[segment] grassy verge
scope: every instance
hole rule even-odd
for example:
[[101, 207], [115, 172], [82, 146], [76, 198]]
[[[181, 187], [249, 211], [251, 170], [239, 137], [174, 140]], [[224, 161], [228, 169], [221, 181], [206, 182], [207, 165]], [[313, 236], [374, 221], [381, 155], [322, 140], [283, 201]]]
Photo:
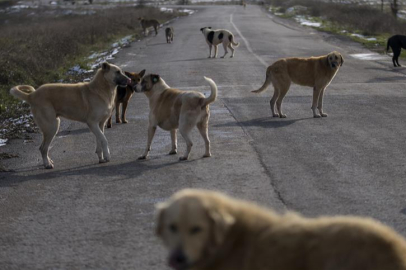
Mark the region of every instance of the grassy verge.
[[25, 121], [11, 121], [29, 113], [29, 106], [18, 101], [9, 94], [9, 90], [13, 85], [27, 84], [37, 87], [45, 83], [65, 81], [74, 82], [81, 81], [75, 74], [67, 72], [71, 67], [78, 65], [85, 69], [89, 69], [88, 65], [92, 60], [87, 57], [94, 52], [99, 52], [111, 48], [111, 44], [123, 37], [131, 35], [133, 39], [141, 38], [141, 30], [137, 17], [154, 18], [162, 23], [183, 14], [176, 11], [170, 12], [161, 12], [160, 9], [148, 7], [123, 7], [109, 8], [93, 11], [87, 15], [44, 16], [54, 10], [34, 10], [37, 14], [33, 16], [31, 10], [23, 11], [16, 14], [0, 14], [0, 78], [0, 137], [6, 138], [21, 137], [21, 130], [17, 127], [13, 128], [13, 123], [20, 123]]
[[[383, 11], [377, 7], [372, 6], [347, 4], [339, 4], [309, 0], [271, 0], [267, 2], [271, 5], [271, 11], [277, 15], [286, 18], [297, 18], [298, 15], [303, 16], [308, 20], [312, 22], [317, 22], [321, 23], [320, 27], [316, 27], [316, 29], [336, 34], [348, 36], [355, 41], [361, 43], [368, 48], [379, 53], [383, 53], [386, 48], [386, 42], [389, 37], [395, 34], [401, 34], [406, 35], [406, 21], [393, 17], [389, 12]], [[293, 10], [292, 7], [299, 7]]]

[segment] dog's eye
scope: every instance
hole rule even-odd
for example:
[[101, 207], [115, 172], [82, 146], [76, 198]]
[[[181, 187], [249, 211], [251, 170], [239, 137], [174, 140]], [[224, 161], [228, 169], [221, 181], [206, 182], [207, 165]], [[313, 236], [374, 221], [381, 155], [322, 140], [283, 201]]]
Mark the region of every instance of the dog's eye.
[[173, 233], [177, 233], [178, 229], [176, 225], [174, 224], [170, 224], [169, 226], [169, 230]]
[[190, 229], [190, 234], [196, 234], [202, 231], [202, 228], [198, 226], [195, 226]]
[[332, 57], [329, 57], [329, 60], [332, 60]]
[[335, 56], [335, 60], [338, 60], [338, 58], [339, 57]]

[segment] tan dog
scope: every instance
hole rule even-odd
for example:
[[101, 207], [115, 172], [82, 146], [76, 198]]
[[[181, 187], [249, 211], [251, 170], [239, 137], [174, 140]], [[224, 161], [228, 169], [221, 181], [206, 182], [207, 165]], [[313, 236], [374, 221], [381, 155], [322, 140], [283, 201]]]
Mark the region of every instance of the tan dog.
[[[343, 64], [344, 60], [340, 53], [334, 51], [325, 56], [306, 58], [285, 58], [277, 61], [266, 69], [266, 80], [261, 88], [260, 88], [251, 92], [258, 93], [265, 91], [272, 82], [274, 89], [274, 94], [270, 102], [271, 109], [273, 117], [280, 117], [285, 119], [286, 115], [282, 113], [281, 105], [283, 100], [289, 89], [292, 82], [302, 86], [308, 86], [313, 88], [313, 99], [312, 106], [313, 116], [316, 118], [329, 116], [323, 112], [323, 98], [326, 87], [328, 86], [335, 76], [339, 69]], [[275, 102], [277, 109], [278, 112], [275, 111]], [[320, 113], [319, 115], [316, 111], [316, 107]]]
[[155, 37], [158, 33], [158, 29], [160, 25], [158, 21], [154, 19], [149, 20], [142, 18], [144, 17], [139, 17], [138, 19], [143, 30], [145, 36], [148, 35], [148, 29], [149, 27], [153, 27], [155, 31]]
[[59, 128], [60, 122], [59, 117], [63, 117], [68, 119], [86, 123], [96, 137], [97, 145], [96, 151], [100, 163], [108, 162], [110, 159], [110, 154], [107, 140], [104, 134], [104, 127], [105, 123], [110, 116], [113, 108], [116, 93], [116, 89], [118, 85], [126, 86], [131, 81], [128, 77], [124, 75], [119, 67], [108, 63], [103, 63], [102, 68], [98, 70], [92, 81], [87, 83], [69, 84], [47, 84], [43, 85], [36, 90], [32, 86], [24, 85], [15, 86], [9, 91], [12, 95], [30, 104], [33, 116], [43, 135], [43, 139], [40, 150], [45, 168], [50, 170], [54, 167], [53, 162], [48, 155], [49, 147]]
[[177, 128], [186, 142], [187, 149], [184, 155], [178, 159], [183, 160], [187, 160], [191, 151], [192, 143], [189, 134], [193, 127], [197, 127], [205, 142], [205, 153], [203, 157], [211, 157], [210, 146], [210, 142], [208, 136], [208, 124], [210, 112], [209, 109], [209, 104], [215, 101], [217, 96], [217, 87], [212, 79], [204, 77], [206, 81], [210, 84], [211, 90], [211, 95], [206, 99], [203, 94], [195, 91], [181, 91], [177, 89], [170, 88], [159, 75], [150, 74], [144, 77], [141, 82], [136, 88], [136, 92], [144, 92], [149, 100], [150, 112], [149, 116], [148, 139], [146, 149], [144, 153], [139, 159], [146, 159], [150, 151], [152, 142], [157, 126], [171, 132], [172, 148], [169, 154], [177, 154]]
[[234, 199], [216, 192], [200, 190], [186, 189], [175, 194], [168, 201], [157, 206], [158, 213], [157, 232], [170, 252], [169, 265], [178, 270], [368, 270], [406, 270], [406, 242], [404, 238], [388, 227], [376, 221], [366, 218], [337, 216], [333, 217], [305, 218], [293, 213], [281, 215], [270, 210], [245, 201]]

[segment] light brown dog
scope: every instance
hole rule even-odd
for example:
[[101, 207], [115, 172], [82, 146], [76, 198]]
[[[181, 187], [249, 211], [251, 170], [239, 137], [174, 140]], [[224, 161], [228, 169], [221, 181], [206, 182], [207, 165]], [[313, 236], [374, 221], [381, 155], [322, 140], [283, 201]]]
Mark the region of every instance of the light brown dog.
[[[274, 94], [270, 102], [271, 109], [273, 117], [279, 117], [284, 118], [287, 116], [282, 113], [281, 105], [283, 100], [289, 89], [292, 82], [302, 86], [308, 86], [313, 88], [313, 99], [312, 106], [313, 116], [316, 118], [329, 116], [323, 112], [323, 98], [326, 87], [329, 85], [344, 62], [342, 55], [338, 52], [334, 51], [326, 55], [318, 57], [302, 58], [285, 58], [277, 61], [266, 69], [266, 80], [260, 89], [251, 92], [258, 93], [265, 91], [272, 82], [274, 89]], [[316, 111], [316, 107], [320, 113], [319, 115]], [[277, 109], [277, 113], [275, 110], [275, 102]]]
[[98, 70], [96, 74], [91, 81], [87, 83], [69, 84], [47, 84], [43, 85], [36, 90], [32, 86], [24, 85], [15, 86], [9, 91], [12, 95], [30, 104], [33, 116], [43, 135], [43, 139], [40, 150], [45, 168], [50, 170], [54, 167], [53, 162], [48, 155], [49, 147], [59, 128], [60, 122], [59, 117], [63, 117], [68, 119], [86, 123], [96, 137], [97, 144], [96, 151], [100, 163], [108, 162], [110, 159], [110, 153], [107, 140], [104, 134], [104, 127], [107, 120], [110, 116], [113, 108], [116, 92], [117, 85], [125, 86], [131, 82], [129, 78], [123, 74], [120, 68], [114, 65], [107, 63], [103, 63], [102, 68]]
[[169, 154], [177, 154], [177, 128], [186, 142], [187, 149], [184, 155], [178, 159], [183, 160], [187, 160], [191, 151], [192, 143], [189, 134], [193, 127], [197, 127], [205, 142], [205, 153], [203, 157], [211, 157], [210, 146], [210, 142], [208, 136], [208, 124], [210, 112], [209, 108], [209, 104], [215, 101], [217, 96], [217, 87], [212, 79], [204, 77], [211, 87], [211, 93], [209, 97], [205, 98], [203, 94], [195, 91], [181, 91], [177, 89], [170, 88], [159, 75], [151, 74], [145, 76], [136, 88], [136, 92], [144, 92], [149, 100], [150, 112], [149, 116], [148, 139], [146, 149], [144, 153], [139, 159], [146, 159], [151, 149], [151, 145], [157, 126], [171, 132], [172, 148]]
[[139, 17], [138, 19], [143, 30], [145, 36], [148, 35], [148, 29], [149, 27], [153, 27], [155, 31], [155, 37], [158, 33], [158, 29], [160, 25], [158, 21], [154, 19], [149, 20], [142, 18], [144, 17]]
[[388, 227], [368, 218], [338, 216], [334, 217], [305, 218], [293, 213], [281, 215], [270, 210], [245, 201], [234, 199], [216, 192], [202, 190], [186, 189], [175, 194], [166, 202], [158, 205], [157, 233], [169, 250], [169, 265], [178, 270], [367, 270], [406, 270], [406, 242], [404, 238]]

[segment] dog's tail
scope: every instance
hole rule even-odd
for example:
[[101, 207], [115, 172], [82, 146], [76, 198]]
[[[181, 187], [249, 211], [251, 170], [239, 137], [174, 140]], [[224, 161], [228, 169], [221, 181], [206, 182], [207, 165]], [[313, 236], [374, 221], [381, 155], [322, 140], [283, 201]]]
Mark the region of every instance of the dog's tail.
[[10, 90], [10, 94], [19, 99], [25, 101], [29, 102], [29, 97], [31, 93], [35, 92], [35, 88], [31, 87], [33, 86], [25, 85], [19, 85], [14, 87]]
[[271, 66], [269, 66], [266, 71], [266, 79], [263, 85], [259, 89], [251, 91], [251, 92], [256, 93], [260, 93], [266, 90], [271, 83], [271, 76], [270, 72]]
[[389, 50], [390, 44], [389, 42], [390, 38], [387, 40], [386, 53], [387, 54]]
[[211, 88], [211, 92], [210, 96], [204, 99], [202, 103], [202, 108], [211, 103], [215, 101], [217, 97], [217, 86], [214, 81], [210, 78], [206, 77], [203, 78], [209, 83]]
[[229, 36], [229, 40], [232, 44], [233, 45], [236, 47], [240, 46], [238, 45], [240, 44], [234, 41], [234, 37], [231, 33]]

